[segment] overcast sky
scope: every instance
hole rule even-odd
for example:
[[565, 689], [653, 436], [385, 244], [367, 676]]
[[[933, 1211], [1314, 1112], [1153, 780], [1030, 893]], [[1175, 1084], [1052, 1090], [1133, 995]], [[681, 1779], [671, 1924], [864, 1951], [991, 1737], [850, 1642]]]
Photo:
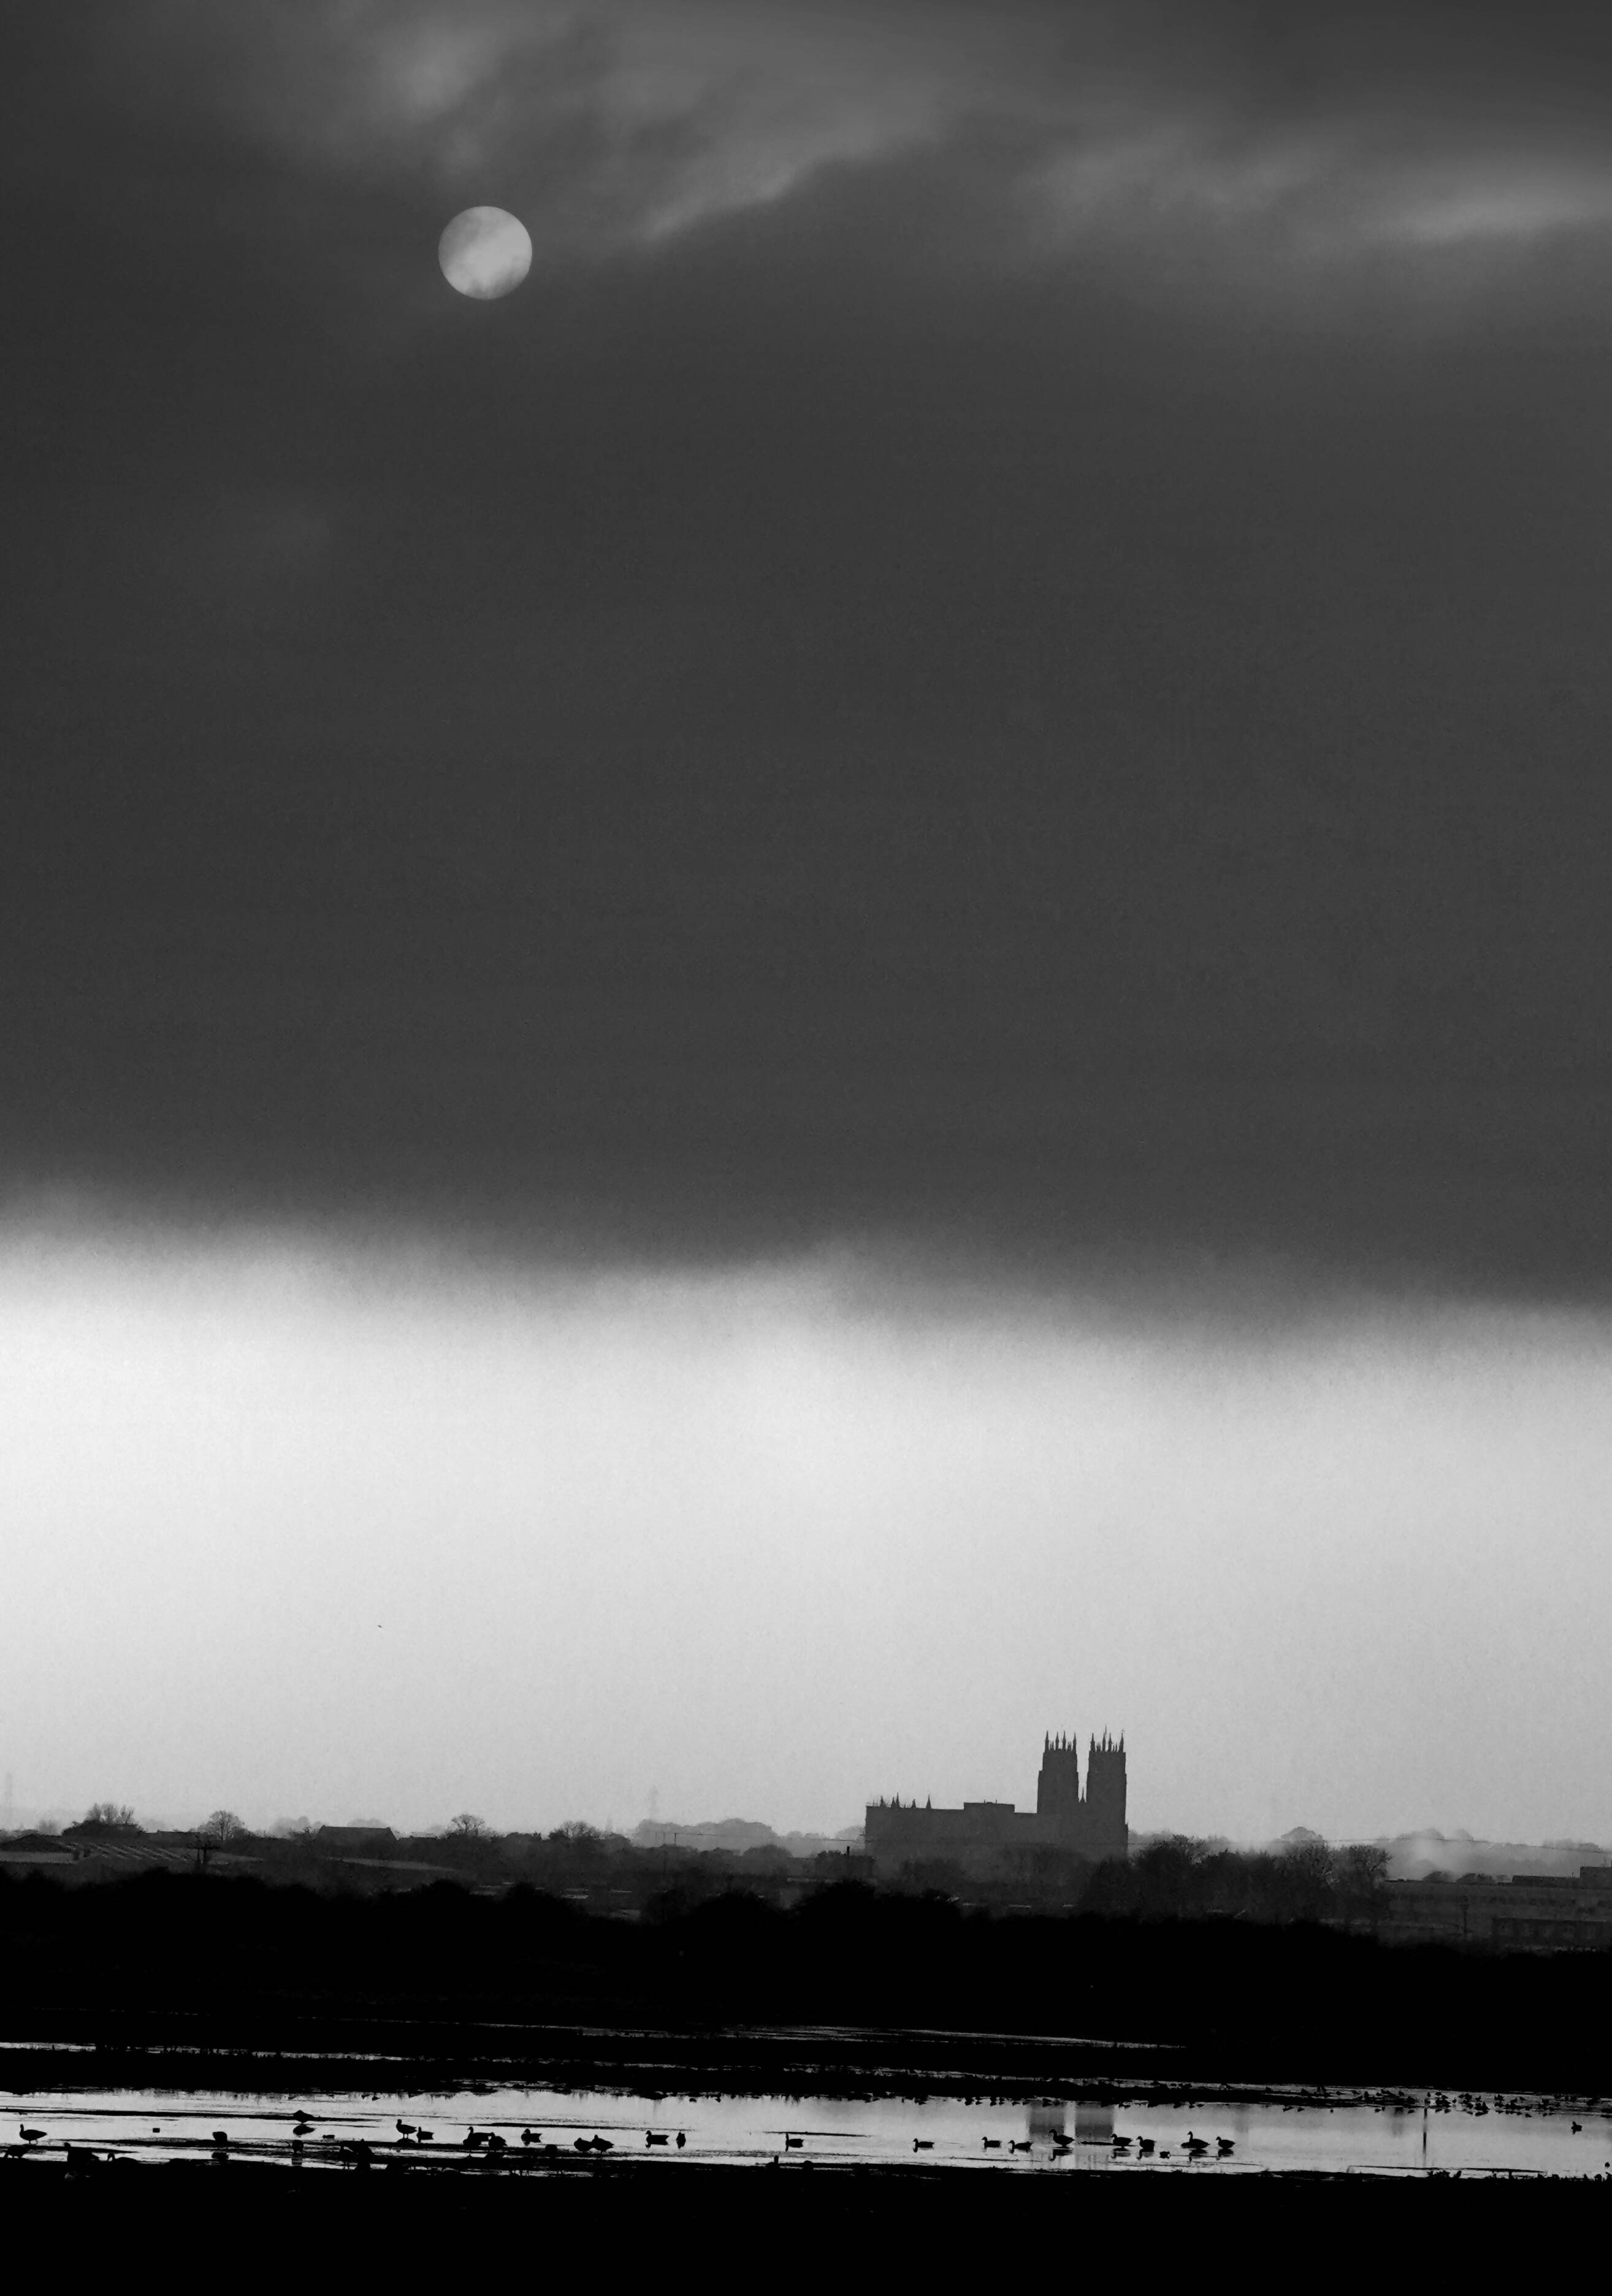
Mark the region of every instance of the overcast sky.
[[[0, 813], [0, 1331], [9, 1402], [0, 1753], [20, 1800], [529, 1821], [727, 1812], [839, 1826], [878, 1791], [1028, 1796], [1043, 1730], [1125, 1728], [1141, 1822], [1612, 1834], [1608, 1725], [1593, 1685], [1608, 1621], [1612, 814], [1612, 29], [1589, 6], [785, 0], [27, 0], [0, 25], [0, 529], [4, 535]], [[527, 285], [490, 305], [454, 296], [435, 261], [445, 222], [479, 201], [519, 213], [536, 247]]]

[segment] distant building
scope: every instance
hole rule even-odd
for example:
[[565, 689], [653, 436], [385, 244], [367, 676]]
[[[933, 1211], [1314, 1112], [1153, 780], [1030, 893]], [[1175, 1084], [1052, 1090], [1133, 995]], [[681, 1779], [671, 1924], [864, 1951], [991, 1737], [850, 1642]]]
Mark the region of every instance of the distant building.
[[374, 1855], [379, 1851], [396, 1847], [397, 1838], [390, 1826], [340, 1826], [324, 1824], [319, 1827], [315, 1836], [315, 1847], [325, 1855]]
[[1577, 1875], [1516, 1874], [1507, 1881], [1477, 1872], [1452, 1878], [1391, 1882], [1387, 1889], [1378, 1929], [1386, 1940], [1410, 1942], [1441, 1940], [1485, 1943], [1504, 1949], [1606, 1951], [1612, 1944], [1612, 1867], [1582, 1866]]
[[1126, 1761], [1124, 1739], [1114, 1740], [1107, 1734], [1090, 1741], [1084, 1792], [1076, 1741], [1061, 1735], [1044, 1739], [1035, 1812], [1020, 1812], [1010, 1802], [980, 1801], [950, 1808], [883, 1800], [866, 1806], [865, 1848], [877, 1875], [890, 1876], [911, 1864], [950, 1863], [977, 1875], [1028, 1862], [1037, 1851], [1064, 1852], [1094, 1863], [1127, 1855]]

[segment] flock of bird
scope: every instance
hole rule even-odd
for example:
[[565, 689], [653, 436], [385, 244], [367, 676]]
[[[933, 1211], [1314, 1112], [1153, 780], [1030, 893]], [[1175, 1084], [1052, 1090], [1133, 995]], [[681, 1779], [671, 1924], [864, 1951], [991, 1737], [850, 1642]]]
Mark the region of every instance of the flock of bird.
[[[471, 2125], [461, 2139], [445, 2138], [444, 2150], [495, 2160], [511, 2152], [512, 2142], [523, 2148], [517, 2157], [554, 2162], [574, 2156], [594, 2161], [616, 2151], [616, 2142], [597, 2133], [562, 2143], [528, 2125], [514, 2141], [498, 2130]], [[374, 2165], [384, 2151], [431, 2146], [437, 2140], [434, 2129], [397, 2117], [396, 2145], [387, 2147], [329, 2128], [318, 2132], [319, 2157], [361, 2168]], [[1108, 2138], [1114, 2159], [1168, 2161], [1174, 2154], [1155, 2137], [1114, 2133]], [[1201, 2137], [1190, 2129], [1174, 2149], [1189, 2160], [1229, 2160], [1236, 2150], [1230, 2136]], [[315, 2121], [299, 2107], [291, 2124], [290, 2156], [294, 2164], [307, 2158], [308, 2139], [315, 2136]], [[980, 2141], [985, 2153], [1032, 2154], [1036, 2139], [983, 2136]], [[686, 2149], [686, 2132], [650, 2128], [643, 2131], [645, 2150]], [[20, 2122], [14, 2153], [53, 2144], [46, 2129]], [[89, 2147], [61, 2140], [69, 2168], [92, 2167], [102, 2157]], [[1062, 2159], [1076, 2151], [1076, 2140], [1061, 2128], [1049, 2132], [1052, 2155]], [[228, 2158], [233, 2143], [227, 2129], [212, 2130], [210, 2147], [215, 2161]], [[797, 2131], [782, 2131], [784, 2153], [806, 2152], [806, 2135]], [[1451, 2112], [1452, 2098], [1434, 2091], [1423, 2102], [1424, 2113]], [[1539, 2104], [1495, 2097], [1493, 2111], [1529, 2112]], [[1491, 2109], [1481, 2098], [1461, 2094], [1453, 2102], [1468, 2112], [1486, 2112]], [[911, 2140], [914, 2155], [935, 2152], [936, 2140], [916, 2136]], [[1584, 2123], [1573, 2118], [1571, 2133], [1583, 2134]], [[127, 2160], [127, 2153], [107, 2152], [105, 2160]], [[782, 2155], [775, 2152], [765, 2165], [781, 2166]], [[1389, 2108], [1387, 2096], [1377, 2103], [1378, 2111]], [[155, 2124], [151, 2134], [161, 2136], [162, 2124]]]
[[[335, 2156], [358, 2166], [369, 2166], [379, 2157], [375, 2146], [364, 2138], [342, 2137], [334, 2130], [322, 2131], [321, 2142], [333, 2146]], [[493, 2158], [510, 2151], [510, 2140], [496, 2129], [479, 2129], [471, 2124], [458, 2145], [466, 2153], [484, 2152]], [[395, 2120], [398, 2146], [421, 2147], [436, 2142], [433, 2129], [398, 2118]], [[528, 2126], [522, 2128], [518, 2140], [522, 2148], [536, 2147], [548, 2160], [564, 2158], [565, 2146]], [[617, 2149], [613, 2141], [597, 2134], [571, 2139], [570, 2152], [587, 2158], [602, 2157]], [[1155, 2139], [1116, 2135], [1109, 2141], [1115, 2156], [1127, 2156], [1134, 2142], [1137, 2158], [1151, 2158], [1157, 2151]], [[300, 2111], [293, 2121], [290, 2149], [294, 2161], [306, 2156], [307, 2139], [314, 2134], [314, 2123]], [[644, 2130], [645, 2149], [687, 2146], [685, 2131]], [[1030, 2154], [1035, 2139], [1002, 2139], [986, 2136], [982, 2138], [984, 2151]], [[1194, 2159], [1209, 2153], [1211, 2144], [1189, 2131], [1180, 2149]], [[48, 2132], [21, 2123], [18, 2133], [23, 2145], [30, 2148], [48, 2141]], [[1052, 2153], [1061, 2158], [1075, 2151], [1075, 2139], [1058, 2130], [1050, 2136]], [[211, 2131], [211, 2148], [215, 2155], [227, 2154], [232, 2143], [227, 2130]], [[70, 2162], [93, 2161], [97, 2157], [87, 2148], [63, 2143]], [[806, 2138], [802, 2133], [782, 2132], [785, 2152], [805, 2151]], [[1223, 2159], [1234, 2152], [1234, 2140], [1221, 2136], [1215, 2140], [1215, 2157]], [[913, 2137], [913, 2153], [934, 2152], [936, 2140]], [[1173, 2157], [1166, 2147], [1157, 2153], [1162, 2161]]]

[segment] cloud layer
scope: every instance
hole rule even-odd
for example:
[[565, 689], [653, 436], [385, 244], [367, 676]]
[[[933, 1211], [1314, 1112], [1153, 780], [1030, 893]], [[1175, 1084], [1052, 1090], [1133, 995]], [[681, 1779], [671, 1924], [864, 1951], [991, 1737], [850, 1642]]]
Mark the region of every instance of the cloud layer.
[[[144, 1], [33, 19], [0, 75], [4, 122], [6, 527], [17, 541], [1, 869], [17, 990], [2, 1013], [4, 1168], [212, 1201], [400, 1202], [431, 1218], [571, 1222], [698, 1250], [857, 1231], [1014, 1232], [1011, 1250], [1272, 1251], [1551, 1292], [1612, 1282], [1607, 1199], [1606, 538], [1612, 529], [1602, 35], [1551, 11], [1006, 7], [253, 5]], [[436, 269], [442, 224], [472, 199], [517, 208], [541, 242], [535, 277], [505, 303], [467, 306]]]
[[1055, 7], [1022, 0], [990, 9], [953, 0], [896, 0], [873, 11], [816, 0], [323, 0], [291, 12], [251, 0], [223, 15], [194, 0], [146, 0], [107, 20], [103, 53], [122, 95], [163, 110], [190, 105], [305, 166], [349, 179], [430, 182], [450, 200], [492, 194], [520, 208], [552, 259], [644, 245], [800, 191], [825, 169], [882, 166], [950, 144], [978, 204], [972, 228], [1002, 251], [1059, 252], [1115, 241], [1157, 264], [1183, 254], [1264, 279], [1391, 254], [1405, 259], [1604, 231], [1612, 215], [1605, 41], [1582, 12], [1412, 6], [1379, 14], [1342, 9]]

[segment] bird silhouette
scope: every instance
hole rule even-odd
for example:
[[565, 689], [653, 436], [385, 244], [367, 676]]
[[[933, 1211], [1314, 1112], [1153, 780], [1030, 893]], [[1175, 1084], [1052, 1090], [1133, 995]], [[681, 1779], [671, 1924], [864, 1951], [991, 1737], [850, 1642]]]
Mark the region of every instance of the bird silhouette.
[[404, 2137], [413, 2136], [416, 2132], [415, 2125], [404, 2122], [399, 2116], [396, 2121], [396, 2128]]
[[934, 2149], [933, 2140], [925, 2140], [914, 2137], [912, 2141], [914, 2152]]
[[47, 2134], [43, 2129], [29, 2128], [26, 2125], [20, 2124], [20, 2136], [25, 2144], [32, 2144], [42, 2141]]
[[434, 2141], [434, 2132], [428, 2128], [421, 2127], [416, 2130], [416, 2143], [424, 2144]]
[[686, 2137], [683, 2130], [678, 2130], [675, 2139], [676, 2149], [683, 2149], [686, 2144]]
[[804, 2136], [786, 2134], [784, 2139], [785, 2148], [789, 2150], [798, 2149], [804, 2149]]
[[667, 2132], [645, 2131], [646, 2147], [665, 2146], [668, 2144], [669, 2139]]
[[1234, 2151], [1234, 2140], [1223, 2136], [1216, 2138], [1217, 2153], [1222, 2157], [1229, 2155]]
[[227, 2132], [221, 2129], [216, 2129], [211, 2132], [212, 2141], [215, 2147], [219, 2149], [227, 2148], [230, 2139]]
[[1002, 2140], [994, 2138], [987, 2136], [982, 2138], [982, 2145], [985, 2150], [1001, 2149]]
[[590, 2149], [597, 2154], [602, 2154], [614, 2149], [613, 2143], [595, 2134], [590, 2140]]
[[1028, 2153], [1032, 2148], [1032, 2140], [1009, 2140], [1009, 2149], [1014, 2152]]
[[1148, 2156], [1154, 2154], [1156, 2147], [1156, 2140], [1140, 2136], [1137, 2141], [1137, 2148], [1140, 2155]]
[[507, 2150], [507, 2140], [499, 2133], [495, 2131], [489, 2134], [487, 2141], [490, 2151], [500, 2152]]
[[468, 2130], [462, 2141], [463, 2149], [468, 2151], [479, 2149], [486, 2144], [488, 2140], [486, 2133], [478, 2132], [472, 2125]]
[[541, 2133], [528, 2128], [523, 2128], [520, 2140], [523, 2145], [529, 2145], [541, 2142]]

